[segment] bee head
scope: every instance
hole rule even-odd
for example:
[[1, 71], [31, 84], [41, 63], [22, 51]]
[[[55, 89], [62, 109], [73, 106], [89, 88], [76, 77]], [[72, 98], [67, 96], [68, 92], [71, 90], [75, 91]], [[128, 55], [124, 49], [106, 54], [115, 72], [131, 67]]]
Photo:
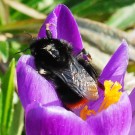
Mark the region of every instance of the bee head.
[[30, 46], [31, 52], [31, 53], [34, 57], [36, 62], [41, 65], [43, 66], [41, 67], [46, 66], [50, 68], [57, 67], [55, 68], [59, 67], [63, 67], [67, 66], [68, 62], [69, 63], [71, 51], [71, 47], [69, 50], [69, 47], [64, 44], [60, 40], [56, 39], [50, 39], [44, 38], [46, 39], [40, 39], [35, 42]]

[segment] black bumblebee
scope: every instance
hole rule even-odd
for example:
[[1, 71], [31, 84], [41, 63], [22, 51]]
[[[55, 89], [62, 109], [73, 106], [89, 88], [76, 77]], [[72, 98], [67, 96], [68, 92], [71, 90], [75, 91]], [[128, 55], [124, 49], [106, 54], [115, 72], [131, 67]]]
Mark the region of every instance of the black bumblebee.
[[75, 57], [73, 54], [72, 46], [66, 41], [52, 38], [52, 35], [50, 29], [49, 31], [49, 26], [47, 23], [46, 28], [46, 32], [47, 38], [38, 39], [38, 40], [31, 44], [30, 48], [31, 52], [35, 59], [35, 63], [37, 70], [41, 75], [47, 79], [52, 81], [56, 88], [56, 91], [64, 106], [70, 109], [74, 108], [79, 107], [85, 103], [89, 100], [95, 100], [98, 98], [97, 81], [97, 75], [94, 69], [91, 65], [89, 61], [90, 60], [85, 60], [83, 57], [84, 53], [86, 56], [86, 53], [84, 49], [79, 55]]

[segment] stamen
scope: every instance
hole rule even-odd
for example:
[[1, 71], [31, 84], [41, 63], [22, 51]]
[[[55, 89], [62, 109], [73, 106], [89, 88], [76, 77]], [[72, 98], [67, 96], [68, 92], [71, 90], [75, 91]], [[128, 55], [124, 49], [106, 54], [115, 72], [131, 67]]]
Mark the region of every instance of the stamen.
[[118, 102], [121, 96], [122, 92], [118, 91], [122, 88], [121, 84], [120, 84], [117, 82], [113, 83], [112, 81], [106, 81], [104, 82], [105, 90], [105, 94], [104, 92], [105, 96], [104, 99], [98, 111], [99, 112], [100, 112], [105, 109], [106, 109], [112, 104], [114, 104]]
[[97, 113], [93, 110], [89, 110], [87, 104], [80, 112], [80, 117], [84, 120], [88, 119], [87, 118], [87, 116], [89, 116], [93, 114], [94, 115]]
[[88, 116], [93, 115], [95, 115], [103, 110], [107, 109], [109, 106], [118, 102], [122, 94], [122, 93], [123, 92], [119, 91], [122, 87], [120, 83], [116, 82], [115, 83], [111, 81], [107, 81], [107, 79], [104, 83], [105, 90], [104, 95], [104, 99], [102, 103], [97, 112], [96, 112], [93, 110], [89, 110], [87, 105], [84, 107], [83, 108], [80, 112], [80, 117], [84, 120], [86, 120]]

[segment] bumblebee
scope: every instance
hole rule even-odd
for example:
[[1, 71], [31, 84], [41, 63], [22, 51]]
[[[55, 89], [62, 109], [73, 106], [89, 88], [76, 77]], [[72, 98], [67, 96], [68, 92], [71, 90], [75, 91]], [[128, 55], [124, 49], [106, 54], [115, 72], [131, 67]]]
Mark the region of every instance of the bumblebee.
[[31, 54], [34, 56], [35, 63], [38, 73], [48, 80], [52, 81], [55, 87], [57, 93], [64, 106], [69, 109], [72, 109], [77, 108], [83, 105], [89, 101], [90, 100], [97, 100], [99, 95], [98, 96], [97, 83], [97, 75], [95, 70], [90, 63], [89, 59], [84, 59], [83, 55], [87, 56], [85, 49], [83, 49], [81, 53], [76, 56], [73, 55], [73, 52], [72, 45], [68, 42], [64, 40], [60, 39], [56, 39], [52, 37], [52, 34], [50, 30], [48, 25], [46, 25], [46, 33], [47, 37], [36, 40], [35, 42], [30, 45]]

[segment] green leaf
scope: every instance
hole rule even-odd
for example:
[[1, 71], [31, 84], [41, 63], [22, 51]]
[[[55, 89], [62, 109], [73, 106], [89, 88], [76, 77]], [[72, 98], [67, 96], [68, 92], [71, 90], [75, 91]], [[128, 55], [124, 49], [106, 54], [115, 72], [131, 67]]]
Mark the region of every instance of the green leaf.
[[9, 13], [8, 6], [6, 5], [4, 0], [0, 0], [0, 16], [1, 20], [0, 18], [2, 24], [7, 24], [9, 20]]
[[14, 114], [12, 124], [10, 129], [9, 132], [11, 135], [21, 135], [22, 133], [23, 128], [24, 124], [24, 114], [22, 106], [20, 102], [18, 101], [17, 105], [16, 103], [14, 109]]
[[[41, 4], [44, 6], [42, 6], [42, 10], [41, 11], [47, 14], [48, 14], [59, 4], [61, 4], [65, 2], [67, 0], [56, 0], [51, 3], [50, 1], [50, 5], [46, 6], [48, 4]], [[40, 5], [40, 3], [38, 4]], [[40, 6], [40, 7], [41, 7], [41, 6]]]
[[41, 13], [36, 10], [34, 10], [34, 9], [29, 7], [25, 4], [21, 3], [17, 1], [14, 1], [6, 0], [6, 4], [9, 6], [22, 13], [36, 19], [44, 19], [46, 16], [45, 15]]
[[2, 117], [2, 97], [1, 84], [1, 78], [0, 80], [0, 131], [1, 133], [1, 128], [2, 126], [1, 127]]
[[[11, 20], [22, 20], [30, 18], [29, 17], [21, 13], [16, 11], [17, 10], [11, 9], [12, 13]], [[36, 9], [38, 4], [40, 1], [36, 0], [29, 0], [31, 1], [25, 0], [21, 0], [22, 3], [26, 3], [24, 4], [32, 8]]]
[[23, 32], [26, 31], [28, 32], [33, 31], [38, 32], [38, 31], [40, 28], [44, 20], [29, 19], [28, 20], [18, 21], [19, 22], [10, 23], [6, 25], [0, 26], [0, 31], [3, 32], [10, 32], [14, 31], [14, 32], [18, 31], [22, 33], [23, 30]]
[[5, 75], [2, 79], [2, 111], [3, 109], [2, 116], [2, 135], [7, 135], [9, 130], [10, 125], [11, 127], [11, 123], [13, 116], [13, 96], [15, 85], [14, 87], [15, 67], [15, 61], [16, 60], [12, 59], [11, 63], [7, 72]]
[[111, 16], [109, 20], [107, 22], [108, 25], [119, 28], [124, 29], [133, 25], [134, 23], [135, 25], [135, 16], [134, 18], [135, 14], [135, 4], [133, 4], [133, 5], [125, 7], [119, 10]]
[[75, 6], [72, 7], [71, 10], [73, 13], [79, 16], [85, 17], [97, 20], [106, 20], [109, 16], [109, 15], [113, 14], [117, 9], [118, 11], [118, 9], [131, 4], [134, 3], [134, 0], [112, 0], [114, 1], [110, 0], [85, 0], [81, 2], [80, 2]]
[[129, 73], [130, 72], [134, 72], [135, 74], [135, 63], [130, 62], [127, 69]]
[[0, 59], [4, 60], [3, 61], [3, 62], [7, 62], [9, 54], [9, 47], [8, 42], [4, 41], [0, 41]]

